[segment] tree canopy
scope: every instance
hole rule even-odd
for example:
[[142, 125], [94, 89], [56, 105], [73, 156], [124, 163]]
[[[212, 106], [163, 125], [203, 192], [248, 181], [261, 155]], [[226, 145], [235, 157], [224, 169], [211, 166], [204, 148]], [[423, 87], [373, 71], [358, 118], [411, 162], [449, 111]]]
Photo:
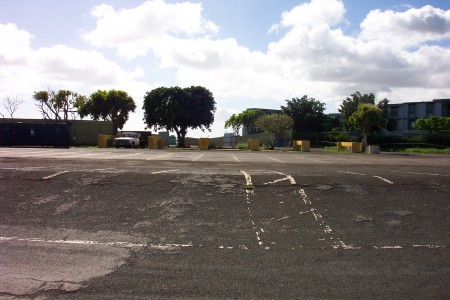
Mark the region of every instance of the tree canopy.
[[263, 114], [262, 110], [258, 109], [248, 109], [238, 114], [233, 114], [225, 123], [225, 128], [232, 127], [233, 130], [236, 135], [238, 135], [239, 131], [242, 127], [246, 127], [248, 133], [251, 126], [256, 127], [254, 124], [257, 119], [261, 116], [263, 115]]
[[[372, 93], [366, 94], [362, 94], [357, 90], [355, 93], [345, 99], [341, 104], [338, 110], [341, 114], [342, 124], [345, 129], [351, 129], [352, 126], [349, 121], [350, 116], [357, 111], [359, 104], [370, 104], [375, 105], [375, 95]], [[393, 126], [393, 123], [389, 116], [388, 111], [388, 106], [389, 100], [386, 98], [378, 102], [377, 107], [381, 109], [384, 118], [388, 120], [389, 129]]]
[[136, 107], [134, 100], [125, 91], [117, 90], [103, 91], [105, 90], [99, 90], [90, 95], [89, 99], [80, 104], [78, 111], [81, 117], [90, 116], [95, 120], [107, 120], [112, 121], [113, 127], [113, 134], [117, 134], [118, 129], [122, 129], [129, 117], [129, 113], [135, 111]]
[[293, 137], [297, 137], [301, 132], [310, 131], [319, 132], [323, 130], [323, 125], [325, 120], [325, 116], [324, 112], [325, 108], [325, 104], [319, 101], [314, 98], [308, 98], [306, 94], [301, 98], [294, 98], [291, 100], [286, 100], [286, 106], [282, 106], [282, 111], [293, 119]]
[[271, 114], [269, 115], [263, 115], [256, 120], [255, 126], [269, 133], [273, 134], [274, 138], [273, 144], [270, 145], [273, 150], [275, 146], [285, 135], [287, 130], [291, 129], [294, 123], [292, 118], [290, 116], [283, 114]]
[[429, 116], [431, 117], [417, 119], [414, 125], [415, 128], [420, 130], [423, 131], [427, 131], [431, 134], [435, 134], [442, 130], [450, 130], [450, 117]]
[[42, 90], [43, 91], [34, 92], [33, 97], [37, 101], [36, 105], [44, 118], [57, 121], [63, 120], [65, 121], [69, 120], [69, 114], [72, 114], [72, 116], [76, 113], [81, 104], [85, 102], [85, 97], [74, 92], [67, 90], [59, 90], [58, 92], [51, 90], [46, 91]]
[[370, 132], [374, 127], [383, 128], [387, 127], [388, 119], [384, 118], [382, 109], [372, 104], [359, 104], [356, 111], [349, 117], [349, 124], [355, 128], [360, 130], [363, 135], [363, 143], [362, 147], [363, 151], [366, 149], [367, 143], [367, 137]]
[[216, 110], [216, 103], [212, 93], [206, 88], [199, 86], [192, 86], [187, 88], [173, 87], [160, 87], [146, 93], [143, 106], [144, 114], [144, 121], [150, 129], [152, 127], [158, 130], [163, 128], [169, 131], [175, 131], [178, 138], [178, 147], [185, 147], [185, 139], [188, 128], [206, 130], [210, 130], [210, 127], [214, 121], [214, 114]]

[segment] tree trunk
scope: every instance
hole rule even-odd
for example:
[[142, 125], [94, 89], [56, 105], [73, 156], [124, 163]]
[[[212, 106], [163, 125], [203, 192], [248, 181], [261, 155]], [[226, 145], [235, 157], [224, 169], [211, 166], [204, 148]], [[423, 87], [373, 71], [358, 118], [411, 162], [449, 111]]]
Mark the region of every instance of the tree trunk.
[[363, 154], [366, 150], [367, 144], [367, 135], [368, 135], [367, 133], [363, 133], [362, 148], [362, 149]]
[[185, 138], [187, 131], [187, 129], [186, 128], [182, 128], [178, 130], [176, 129], [175, 131], [177, 135], [178, 141], [177, 149], [178, 148], [186, 148], [185, 142]]

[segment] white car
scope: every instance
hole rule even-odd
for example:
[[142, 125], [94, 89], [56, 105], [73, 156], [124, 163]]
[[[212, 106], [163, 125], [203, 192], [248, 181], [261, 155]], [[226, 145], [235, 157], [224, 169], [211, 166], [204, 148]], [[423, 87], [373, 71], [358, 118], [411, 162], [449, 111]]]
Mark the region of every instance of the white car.
[[140, 135], [139, 133], [129, 132], [123, 132], [118, 134], [118, 135], [114, 140], [114, 144], [116, 148], [123, 147], [132, 147], [130, 148], [138, 147], [140, 144]]

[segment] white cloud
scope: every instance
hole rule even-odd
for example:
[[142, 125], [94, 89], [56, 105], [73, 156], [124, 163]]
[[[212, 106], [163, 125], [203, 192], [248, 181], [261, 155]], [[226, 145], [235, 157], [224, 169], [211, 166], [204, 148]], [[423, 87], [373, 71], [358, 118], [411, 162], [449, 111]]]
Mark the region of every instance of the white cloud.
[[31, 34], [13, 24], [0, 24], [0, 73], [0, 99], [7, 97], [16, 97], [23, 98], [26, 102], [18, 112], [25, 113], [29, 116], [40, 117], [37, 111], [32, 104], [32, 93], [37, 90], [56, 89], [68, 89], [83, 94], [88, 94], [97, 89], [128, 88], [132, 91], [139, 91], [139, 95], [132, 95], [141, 99], [149, 85], [138, 81], [144, 75], [142, 68], [138, 66], [132, 71], [123, 70], [117, 63], [107, 59], [103, 54], [93, 51], [81, 50], [62, 45], [32, 49], [30, 45], [32, 38]]
[[402, 12], [396, 12], [391, 10], [385, 11], [375, 10], [370, 12], [361, 25], [361, 32], [359, 36], [360, 40], [368, 41], [377, 40], [389, 43], [398, 48], [413, 47], [419, 46], [430, 41], [438, 41], [450, 38], [450, 11], [446, 11], [428, 5], [421, 8], [412, 8]]
[[295, 7], [291, 10], [287, 12], [283, 12], [281, 23], [277, 26], [290, 27], [312, 27], [326, 23], [330, 26], [336, 25], [343, 21], [345, 10], [344, 3], [340, 0], [311, 0], [311, 2], [302, 4]]
[[168, 4], [161, 0], [154, 0], [145, 2], [137, 8], [116, 10], [111, 6], [104, 4], [93, 8], [91, 14], [96, 20], [96, 29], [85, 34], [84, 38], [95, 46], [102, 47], [116, 48], [119, 55], [130, 58], [147, 54], [149, 50], [157, 46], [162, 40], [171, 37], [183, 37], [192, 38], [198, 36], [213, 34], [217, 32], [218, 28], [213, 22], [206, 20], [202, 17], [202, 5], [188, 2]]
[[[380, 99], [385, 97], [397, 102], [449, 97], [450, 67], [449, 28], [450, 12], [428, 6], [398, 12], [377, 10], [370, 12], [362, 23], [360, 34], [348, 35], [339, 26], [346, 26], [344, 1], [334, 0], [312, 0], [308, 3], [299, 5], [281, 14], [279, 22], [271, 27], [272, 31], [279, 30], [280, 36], [261, 51], [253, 51], [239, 44], [235, 38], [218, 39], [215, 35], [219, 28], [202, 14], [202, 5], [188, 2], [169, 4], [161, 0], [152, 0], [131, 9], [121, 9], [106, 5], [95, 6], [90, 13], [96, 23], [93, 29], [84, 33], [83, 38], [98, 49], [94, 50], [82, 50], [62, 45], [57, 45], [32, 49], [33, 35], [13, 24], [0, 25], [0, 95], [16, 96], [18, 90], [30, 97], [34, 89], [65, 88], [87, 93], [98, 88], [105, 89], [114, 88], [128, 90], [138, 105], [138, 112], [131, 116], [129, 128], [136, 130], [142, 127], [142, 98], [146, 91], [158, 85], [170, 84], [183, 86], [203, 85], [214, 93], [218, 108], [212, 136], [220, 135], [224, 132], [223, 125], [228, 116], [249, 107], [261, 107], [276, 108], [284, 104], [285, 99], [307, 95], [327, 103], [328, 112], [335, 112], [343, 99], [357, 90], [364, 93], [375, 92]], [[123, 69], [120, 64], [102, 54], [102, 47], [111, 48], [121, 57], [129, 58], [128, 64], [136, 64], [129, 70]], [[144, 73], [150, 61], [157, 66]], [[163, 79], [160, 70], [174, 77]]]

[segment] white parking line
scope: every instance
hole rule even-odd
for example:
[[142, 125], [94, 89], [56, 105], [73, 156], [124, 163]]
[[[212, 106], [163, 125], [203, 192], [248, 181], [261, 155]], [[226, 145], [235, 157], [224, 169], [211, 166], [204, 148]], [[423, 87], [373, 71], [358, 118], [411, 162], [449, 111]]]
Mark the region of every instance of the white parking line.
[[145, 160], [152, 160], [165, 157], [173, 155], [173, 153], [169, 153], [167, 154], [158, 156], [149, 158]]
[[393, 173], [409, 174], [420, 175], [436, 176], [440, 176], [440, 174], [431, 173], [427, 173], [413, 172], [408, 172], [394, 171], [390, 171]]
[[236, 162], [240, 162], [240, 161], [234, 154], [232, 155], [234, 159]]
[[374, 176], [372, 177], [377, 178], [381, 180], [390, 184], [394, 184], [395, 183], [387, 179], [380, 176]]
[[63, 157], [66, 158], [75, 158], [88, 156], [99, 155], [102, 153], [93, 153], [81, 154], [83, 152], [80, 152], [80, 154], [75, 155], [67, 156]]
[[41, 178], [44, 180], [47, 180], [55, 177], [62, 174], [70, 172], [68, 171], [61, 171], [63, 172], [59, 172], [55, 174], [45, 177]]
[[198, 160], [204, 156], [204, 154], [202, 154], [198, 156], [192, 160], [193, 162]]
[[142, 154], [143, 153], [134, 153], [130, 154], [116, 155], [114, 156], [106, 157], [106, 159], [118, 158], [123, 157], [134, 156]]
[[275, 158], [273, 158], [267, 155], [263, 155], [266, 157], [272, 160], [277, 162], [285, 164], [284, 163], [284, 162]]
[[150, 174], [159, 174], [173, 172], [180, 170], [178, 169], [171, 169], [173, 170], [168, 170], [153, 172]]

